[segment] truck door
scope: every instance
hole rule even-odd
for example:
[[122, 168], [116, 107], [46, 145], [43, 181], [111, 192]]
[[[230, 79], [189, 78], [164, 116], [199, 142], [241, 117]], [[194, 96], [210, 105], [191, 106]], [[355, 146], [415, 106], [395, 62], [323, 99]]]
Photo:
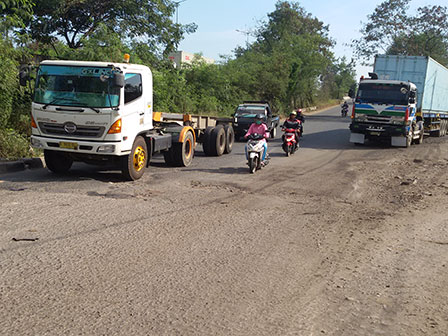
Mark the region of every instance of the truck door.
[[142, 75], [139, 73], [126, 73], [125, 77], [124, 98], [125, 108], [127, 112], [126, 114], [130, 120], [130, 124], [139, 129], [143, 129], [146, 122], [145, 118], [147, 113], [146, 112], [146, 106], [145, 102], [143, 98], [143, 90]]

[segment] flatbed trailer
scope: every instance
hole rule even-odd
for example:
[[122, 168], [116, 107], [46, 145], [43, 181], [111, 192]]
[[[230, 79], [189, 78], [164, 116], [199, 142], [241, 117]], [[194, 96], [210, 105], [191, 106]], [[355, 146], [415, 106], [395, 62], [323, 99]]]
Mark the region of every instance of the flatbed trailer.
[[232, 150], [235, 139], [234, 131], [232, 125], [232, 118], [197, 115], [158, 112], [154, 112], [153, 119], [155, 127], [168, 127], [168, 128], [177, 126], [190, 127], [194, 133], [196, 142], [201, 144], [203, 151], [206, 156], [219, 156], [230, 153]]

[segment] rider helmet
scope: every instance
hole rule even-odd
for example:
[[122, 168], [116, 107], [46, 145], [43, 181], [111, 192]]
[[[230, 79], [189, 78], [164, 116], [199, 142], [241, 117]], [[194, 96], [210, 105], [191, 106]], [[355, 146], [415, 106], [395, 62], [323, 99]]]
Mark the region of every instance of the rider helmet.
[[298, 114], [301, 114], [302, 112], [302, 108], [301, 110], [300, 108], [296, 110]]
[[257, 114], [255, 117], [255, 121], [257, 124], [261, 124], [264, 118], [264, 115], [262, 114]]
[[292, 115], [296, 116], [297, 114], [297, 112], [296, 111], [292, 111], [291, 113], [290, 111], [290, 117]]

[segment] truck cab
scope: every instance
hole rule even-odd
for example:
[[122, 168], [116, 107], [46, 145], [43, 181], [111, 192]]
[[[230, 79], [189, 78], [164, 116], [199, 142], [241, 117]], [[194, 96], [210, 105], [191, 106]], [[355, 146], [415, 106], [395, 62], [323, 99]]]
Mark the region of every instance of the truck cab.
[[155, 129], [153, 123], [153, 84], [151, 71], [147, 66], [124, 63], [117, 63], [70, 61], [44, 61], [38, 67], [31, 113], [32, 123], [31, 145], [43, 149], [47, 168], [56, 173], [63, 173], [69, 170], [74, 161], [80, 161], [99, 164], [107, 162], [115, 162], [120, 165], [123, 174], [126, 179], [135, 180], [141, 177], [153, 153], [158, 152], [170, 152], [170, 161], [188, 166], [193, 157], [195, 142], [194, 130], [190, 127], [178, 125], [161, 125]]
[[383, 140], [390, 141], [392, 146], [409, 147], [414, 139], [419, 144], [423, 138], [423, 124], [417, 112], [417, 88], [414, 83], [394, 80], [385, 80], [379, 79], [375, 74], [371, 74], [371, 78], [361, 79], [353, 107], [352, 116], [352, 121], [350, 126], [351, 134], [350, 141], [359, 144], [364, 144], [366, 140]]

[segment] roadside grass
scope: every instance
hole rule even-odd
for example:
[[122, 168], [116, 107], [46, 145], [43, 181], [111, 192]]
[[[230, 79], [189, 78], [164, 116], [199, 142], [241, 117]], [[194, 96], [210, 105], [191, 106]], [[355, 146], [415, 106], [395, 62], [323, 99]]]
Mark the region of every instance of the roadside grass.
[[12, 129], [0, 129], [0, 159], [9, 160], [14, 160], [22, 158], [36, 157], [41, 155], [41, 153], [34, 150], [30, 145], [30, 141], [28, 136], [21, 134], [16, 131]]

